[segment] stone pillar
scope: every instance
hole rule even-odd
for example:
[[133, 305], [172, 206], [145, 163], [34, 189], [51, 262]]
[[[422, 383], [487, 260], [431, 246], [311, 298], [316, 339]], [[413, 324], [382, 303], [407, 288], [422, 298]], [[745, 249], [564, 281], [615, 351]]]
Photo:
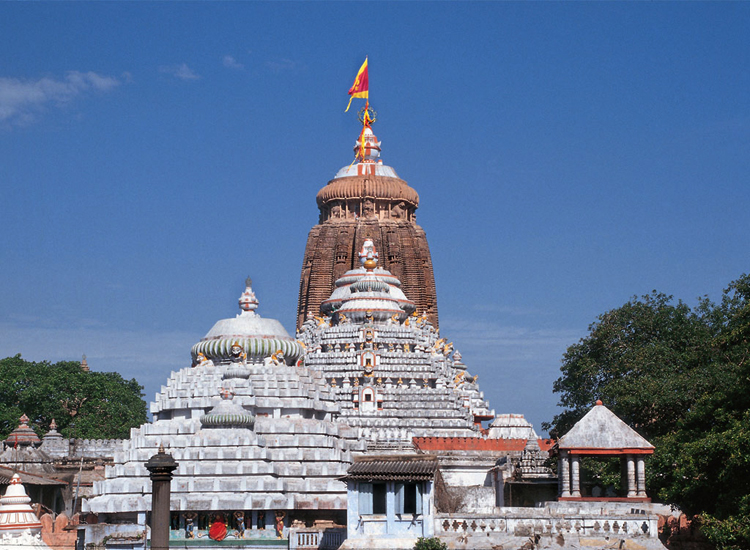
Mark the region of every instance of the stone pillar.
[[636, 468], [637, 490], [637, 497], [646, 498], [645, 483], [645, 461], [643, 456], [639, 455], [636, 460]]
[[559, 478], [561, 482], [561, 487], [560, 496], [563, 498], [568, 498], [571, 496], [570, 489], [570, 465], [568, 451], [560, 451], [560, 459]]
[[574, 454], [571, 458], [571, 497], [581, 497], [580, 486], [580, 457]]
[[634, 458], [631, 454], [626, 456], [627, 464], [627, 498], [635, 498], [637, 493], [636, 490], [636, 486], [635, 463]]
[[178, 464], [170, 454], [166, 454], [163, 445], [160, 445], [158, 453], [152, 456], [145, 464], [152, 482], [152, 505], [151, 528], [151, 550], [169, 550], [170, 511], [170, 486], [173, 471], [177, 468]]

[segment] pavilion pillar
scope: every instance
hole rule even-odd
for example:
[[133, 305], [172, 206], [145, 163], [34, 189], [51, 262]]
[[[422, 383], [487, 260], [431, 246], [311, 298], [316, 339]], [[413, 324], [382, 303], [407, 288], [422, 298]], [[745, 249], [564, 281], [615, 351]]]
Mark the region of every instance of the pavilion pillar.
[[580, 484], [580, 457], [577, 455], [571, 455], [571, 497], [581, 497]]
[[570, 489], [570, 466], [569, 455], [567, 451], [560, 451], [560, 469], [559, 473], [560, 487], [560, 496], [563, 498], [568, 498], [571, 496]]
[[627, 498], [635, 498], [637, 493], [636, 479], [635, 468], [635, 461], [633, 455], [626, 455], [627, 467]]
[[646, 498], [645, 483], [645, 460], [643, 456], [639, 455], [636, 460], [636, 469], [637, 491], [637, 497]]
[[145, 464], [152, 482], [152, 503], [151, 528], [151, 550], [169, 550], [170, 511], [170, 487], [173, 471], [177, 468], [178, 464], [171, 455], [165, 453], [163, 445], [160, 445], [158, 453], [152, 456]]

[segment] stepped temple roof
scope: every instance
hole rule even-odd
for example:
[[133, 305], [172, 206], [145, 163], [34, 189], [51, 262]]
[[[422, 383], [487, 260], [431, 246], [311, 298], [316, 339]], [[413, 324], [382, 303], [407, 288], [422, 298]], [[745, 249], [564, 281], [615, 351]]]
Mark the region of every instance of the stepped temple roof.
[[325, 316], [309, 317], [297, 335], [306, 347], [305, 365], [323, 374], [340, 404], [342, 419], [359, 430], [359, 436], [368, 442], [368, 451], [396, 451], [412, 448], [413, 437], [473, 437], [479, 435], [482, 420], [495, 418], [476, 383], [476, 377], [469, 377], [459, 355], [445, 338], [441, 338], [425, 313], [418, 315], [414, 305], [403, 293], [399, 279], [388, 271], [377, 267], [379, 255], [372, 240], [366, 238], [359, 254], [364, 260], [361, 268], [347, 271], [336, 283], [336, 288], [323, 306]]
[[[254, 510], [345, 510], [346, 487], [338, 478], [344, 475], [351, 460], [351, 451], [364, 447], [356, 441], [357, 432], [345, 424], [333, 421], [340, 409], [333, 393], [320, 373], [296, 364], [302, 348], [283, 331], [277, 321], [259, 318], [253, 309], [257, 304], [248, 281], [241, 300], [242, 312], [237, 318], [219, 322], [193, 350], [194, 365], [173, 373], [150, 407], [155, 421], [132, 431], [130, 439], [114, 457], [114, 466], [107, 468], [105, 481], [95, 484], [94, 491], [98, 496], [87, 501], [84, 508], [97, 513], [151, 510], [150, 482], [144, 464], [162, 443], [179, 464], [172, 482], [171, 505], [173, 511], [208, 510], [228, 512]], [[281, 350], [265, 344], [269, 342], [290, 344]]]

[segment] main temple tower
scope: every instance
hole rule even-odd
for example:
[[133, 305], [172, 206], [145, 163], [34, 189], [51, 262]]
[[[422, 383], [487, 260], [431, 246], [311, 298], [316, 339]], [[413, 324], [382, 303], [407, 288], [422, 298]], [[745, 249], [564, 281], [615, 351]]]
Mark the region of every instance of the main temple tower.
[[337, 280], [346, 272], [358, 266], [357, 253], [366, 239], [371, 239], [380, 253], [381, 265], [401, 280], [403, 293], [416, 303], [416, 311], [420, 314], [425, 313], [433, 326], [438, 327], [438, 310], [432, 262], [425, 232], [416, 222], [416, 210], [420, 201], [417, 192], [398, 176], [393, 168], [383, 164], [380, 158], [381, 144], [366, 123], [363, 132], [354, 148], [356, 158], [352, 164], [341, 169], [317, 194], [317, 202], [320, 213], [319, 223], [310, 230], [307, 242], [301, 275], [297, 323], [298, 328], [304, 323], [309, 314], [318, 315], [323, 301], [329, 298]]

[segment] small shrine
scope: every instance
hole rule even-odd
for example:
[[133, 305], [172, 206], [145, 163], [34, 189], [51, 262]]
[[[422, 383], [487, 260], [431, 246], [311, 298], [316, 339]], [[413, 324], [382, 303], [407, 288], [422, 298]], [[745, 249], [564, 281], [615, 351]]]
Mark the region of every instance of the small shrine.
[[29, 420], [28, 415], [24, 414], [19, 419], [20, 422], [18, 427], [8, 436], [4, 442], [5, 446], [16, 448], [20, 447], [37, 446], [41, 444], [41, 440], [36, 434], [33, 429], [28, 426]]
[[[654, 453], [654, 446], [618, 417], [598, 400], [595, 406], [562, 437], [557, 444], [560, 459], [559, 468], [559, 500], [585, 500], [651, 502], [646, 494], [645, 481], [645, 456]], [[624, 496], [608, 495], [600, 492], [587, 494], [581, 489], [580, 459], [583, 457], [616, 457], [621, 460], [623, 475], [623, 486], [626, 492]]]
[[439, 465], [437, 456], [426, 454], [410, 455], [389, 455], [357, 456], [344, 479], [348, 486], [348, 539], [341, 548], [389, 549], [413, 546], [414, 539], [421, 537], [431, 537], [434, 533], [433, 518], [434, 480]]
[[14, 474], [5, 493], [0, 499], [0, 548], [6, 549], [16, 547], [30, 549], [45, 549], [50, 548], [41, 540], [42, 523], [36, 515], [30, 505], [31, 500], [27, 494], [19, 474]]

